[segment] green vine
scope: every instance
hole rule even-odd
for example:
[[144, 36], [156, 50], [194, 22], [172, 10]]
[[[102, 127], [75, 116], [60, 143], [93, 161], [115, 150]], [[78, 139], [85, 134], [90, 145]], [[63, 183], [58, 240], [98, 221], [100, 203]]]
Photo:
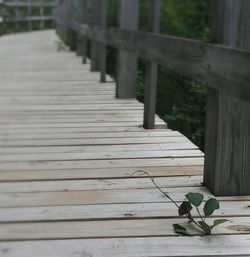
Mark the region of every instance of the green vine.
[[[203, 208], [203, 216], [200, 209], [204, 199], [204, 195], [200, 193], [190, 192], [185, 195], [185, 199], [180, 205], [172, 198], [157, 185], [154, 179], [148, 172], [144, 171], [136, 171], [132, 176], [136, 174], [145, 175], [149, 178], [155, 187], [166, 197], [177, 207], [179, 216], [187, 216], [188, 222], [193, 224], [197, 227], [206, 235], [211, 235], [212, 231], [215, 227], [230, 220], [225, 219], [218, 219], [214, 220], [213, 224], [209, 225], [206, 221], [206, 218], [210, 217], [214, 212], [220, 208], [219, 202], [215, 198], [211, 198], [206, 201]], [[173, 224], [174, 232], [177, 234], [185, 236], [192, 236], [192, 234], [184, 227], [179, 224]], [[197, 213], [200, 220], [196, 220], [192, 213], [192, 210], [196, 210]]]

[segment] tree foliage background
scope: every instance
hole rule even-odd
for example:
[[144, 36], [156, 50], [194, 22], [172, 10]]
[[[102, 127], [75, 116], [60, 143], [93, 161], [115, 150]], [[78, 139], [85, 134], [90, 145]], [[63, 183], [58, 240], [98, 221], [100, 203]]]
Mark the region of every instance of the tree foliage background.
[[[24, 18], [28, 16], [29, 16], [29, 12], [28, 7], [27, 7], [23, 5], [17, 7], [11, 6], [0, 6], [1, 10], [1, 16], [3, 16], [5, 20], [7, 20], [11, 18], [18, 18], [22, 17]], [[26, 21], [18, 21], [16, 22], [9, 22], [5, 23], [4, 28], [4, 33], [7, 34], [11, 33], [24, 32], [29, 30], [29, 23]], [[49, 29], [53, 28], [55, 23], [51, 20], [46, 20], [44, 21], [32, 21], [32, 30]], [[33, 6], [30, 10], [30, 16], [34, 16], [36, 17], [41, 16], [41, 8], [39, 7], [35, 7]], [[53, 8], [51, 7], [45, 6], [47, 7], [43, 7], [42, 14], [44, 16], [52, 16], [53, 14]], [[49, 4], [53, 3], [53, 0], [44, 0], [43, 2], [44, 4], [48, 3]], [[11, 0], [4, 0], [4, 2], [9, 3], [16, 3], [15, 1]], [[28, 1], [27, 0], [19, 0], [20, 3], [24, 3]], [[38, 2], [42, 2], [37, 0], [33, 0], [31, 1], [35, 3]]]
[[[192, 80], [178, 75], [173, 72], [162, 67], [159, 67], [158, 72], [157, 101], [157, 114], [168, 123], [169, 128], [178, 130], [190, 139], [204, 151], [204, 142], [206, 111], [206, 104], [207, 92], [206, 87]], [[202, 40], [203, 41], [209, 41], [211, 37], [211, 26], [212, 0], [162, 0], [161, 13], [161, 34], [165, 34]], [[143, 102], [144, 98], [145, 72], [145, 64], [143, 60], [139, 60], [137, 82], [137, 97], [139, 101]], [[149, 10], [149, 0], [140, 0], [140, 13], [139, 30], [147, 31], [147, 25]], [[108, 0], [108, 26], [118, 26], [117, 12], [118, 6], [117, 0]], [[111, 75], [115, 76], [116, 49], [108, 48], [108, 71]]]

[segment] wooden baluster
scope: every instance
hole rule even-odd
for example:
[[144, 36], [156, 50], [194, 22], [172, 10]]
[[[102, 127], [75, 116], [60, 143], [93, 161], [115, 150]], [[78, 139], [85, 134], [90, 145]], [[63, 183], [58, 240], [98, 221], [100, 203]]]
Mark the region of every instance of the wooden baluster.
[[[101, 43], [99, 44], [100, 50], [100, 72], [101, 70], [100, 82], [106, 82], [106, 45], [105, 43], [101, 44]], [[100, 0], [100, 20], [100, 28], [105, 29], [106, 27], [106, 10], [107, 12], [106, 0]]]
[[[127, 52], [123, 50], [119, 50], [118, 57], [118, 64], [116, 94], [117, 98], [136, 98], [136, 89], [137, 67], [137, 57], [133, 54]], [[119, 21], [121, 29], [130, 30], [138, 30], [138, 4], [139, 4], [138, 0], [119, 0]]]
[[44, 0], [41, 0], [42, 6], [40, 6], [40, 18], [41, 16], [40, 24], [40, 28], [41, 30], [44, 29], [44, 19], [43, 21], [44, 13]]
[[0, 0], [0, 36], [4, 34], [4, 24], [3, 9], [3, 0]]
[[60, 4], [57, 0], [53, 9], [53, 10], [55, 29], [58, 36], [61, 37], [60, 32], [59, 25], [57, 21], [59, 21], [60, 18], [59, 17]]
[[[77, 22], [80, 23], [81, 23], [82, 10], [83, 12], [82, 7], [81, 0], [77, 0], [76, 5], [77, 3]], [[77, 32], [77, 40], [76, 55], [79, 56], [81, 55], [81, 50], [82, 52], [81, 47], [82, 47], [81, 40], [81, 34], [80, 36]]]
[[[86, 64], [87, 62], [87, 48], [88, 38], [83, 36], [82, 39], [82, 55], [83, 59], [82, 60], [83, 64]], [[82, 0], [82, 6], [83, 4], [82, 11], [83, 9], [82, 22], [84, 24], [88, 24], [88, 1], [86, 0]]]
[[[153, 129], [155, 126], [155, 119], [156, 101], [157, 85], [158, 69], [158, 65], [147, 60], [146, 65], [146, 78], [145, 83], [144, 104], [144, 118], [143, 127], [146, 129]], [[150, 6], [149, 25], [149, 29], [151, 32], [158, 33], [160, 32], [160, 4], [161, 0], [150, 0]]]
[[[243, 195], [250, 194], [250, 103], [234, 97], [221, 90], [209, 89], [206, 137], [206, 149], [204, 183], [215, 195]], [[215, 0], [214, 35], [214, 39], [215, 43], [220, 43], [239, 48], [250, 50], [250, 35], [249, 31], [250, 17], [250, 2], [247, 0], [230, 1], [226, 0]], [[209, 83], [212, 84], [214, 82], [210, 79]], [[236, 66], [231, 69], [237, 69]]]
[[[17, 6], [14, 7], [15, 14], [15, 18], [18, 19], [19, 17], [20, 16], [19, 13], [19, 7]], [[18, 20], [15, 22], [15, 30], [18, 31], [19, 29], [19, 24]], [[15, 4], [18, 4], [18, 0], [15, 0]]]
[[[87, 1], [85, 0], [78, 0], [77, 5], [78, 3], [78, 22], [81, 24], [85, 24], [87, 20], [86, 18], [87, 10]], [[87, 49], [86, 42], [87, 44], [86, 38], [78, 34], [77, 37], [77, 55], [79, 56], [83, 56], [83, 63], [87, 62], [86, 61], [86, 47]]]
[[[76, 50], [76, 33], [71, 29], [67, 27], [66, 26], [67, 36], [67, 41], [66, 41], [68, 46], [69, 46], [72, 51]], [[74, 8], [74, 1], [72, 0], [67, 0], [66, 3], [66, 23], [67, 25], [73, 21], [74, 17], [74, 12], [73, 14]]]
[[[91, 43], [91, 71], [100, 71], [100, 47], [99, 43], [92, 40]], [[91, 1], [92, 15], [92, 27], [99, 26], [100, 26], [100, 15], [101, 11], [100, 4], [100, 0], [93, 0]]]
[[65, 42], [67, 45], [68, 35], [68, 30], [66, 25], [68, 21], [68, 0], [64, 0], [64, 24], [65, 38]]
[[27, 10], [28, 16], [27, 14], [28, 18], [28, 27], [29, 31], [32, 31], [32, 19], [31, 21], [32, 15], [32, 8], [31, 3], [32, 5], [32, 0], [28, 0], [27, 5]]

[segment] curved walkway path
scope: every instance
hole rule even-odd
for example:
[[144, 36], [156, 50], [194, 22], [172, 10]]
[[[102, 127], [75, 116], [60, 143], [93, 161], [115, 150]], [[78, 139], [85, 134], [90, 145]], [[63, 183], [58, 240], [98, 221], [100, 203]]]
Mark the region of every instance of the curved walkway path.
[[202, 186], [203, 154], [190, 141], [178, 132], [165, 128], [166, 124], [157, 117], [157, 130], [146, 130], [142, 129], [143, 105], [132, 99], [121, 100], [115, 99], [115, 84], [110, 77], [106, 84], [99, 83], [99, 74], [90, 72], [90, 64], [82, 65], [80, 57], [76, 57], [74, 53], [63, 50], [59, 51], [60, 43], [53, 31], [44, 31], [5, 36], [0, 38], [0, 257], [94, 257], [211, 256], [250, 256], [250, 201], [249, 197], [233, 197], [221, 198], [221, 210], [216, 213], [216, 217], [226, 217], [232, 220], [215, 230], [215, 235], [210, 237], [198, 237], [199, 231], [193, 230], [194, 238], [179, 237], [174, 234], [172, 226], [176, 222], [186, 224], [186, 220], [178, 218], [176, 208], [153, 186], [149, 178], [137, 171], [145, 171], [155, 178], [155, 182], [177, 201], [182, 201], [185, 194], [191, 191], [204, 193], [207, 198], [212, 195]]

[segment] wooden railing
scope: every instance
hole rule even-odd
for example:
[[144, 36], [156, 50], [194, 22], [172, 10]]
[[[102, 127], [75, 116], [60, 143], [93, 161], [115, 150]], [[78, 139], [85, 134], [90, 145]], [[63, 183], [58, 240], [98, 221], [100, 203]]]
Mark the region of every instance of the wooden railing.
[[[91, 71], [101, 71], [100, 81], [105, 82], [106, 66], [106, 44], [119, 49], [117, 65], [118, 75], [116, 81], [117, 85], [116, 94], [118, 98], [134, 98], [136, 91], [136, 80], [137, 56], [147, 60], [145, 97], [144, 124], [145, 129], [154, 128], [155, 107], [156, 103], [157, 71], [157, 65], [161, 65], [171, 70], [207, 85], [209, 90], [208, 99], [207, 121], [205, 151], [205, 162], [204, 183], [215, 195], [241, 195], [250, 194], [250, 51], [250, 37], [248, 24], [250, 24], [250, 6], [247, 0], [228, 1], [224, 0], [217, 0], [215, 4], [213, 41], [222, 44], [207, 44], [200, 41], [163, 35], [159, 35], [160, 7], [160, 0], [149, 0], [150, 8], [149, 32], [138, 31], [138, 0], [119, 0], [119, 28], [106, 28], [106, 0], [59, 0], [56, 5], [55, 12], [55, 18], [57, 25], [57, 33], [72, 49], [77, 48], [77, 52], [83, 56], [83, 61], [86, 62], [87, 54], [87, 41], [91, 41]], [[92, 19], [88, 25], [88, 17]]]
[[54, 0], [0, 0], [0, 7], [1, 11], [0, 15], [2, 22], [2, 35], [8, 25], [13, 24], [17, 28], [22, 24], [26, 24], [28, 25], [26, 30], [30, 31], [34, 29], [33, 23], [39, 23], [39, 29], [45, 29], [45, 22], [53, 22], [54, 18], [53, 12], [54, 8]]

